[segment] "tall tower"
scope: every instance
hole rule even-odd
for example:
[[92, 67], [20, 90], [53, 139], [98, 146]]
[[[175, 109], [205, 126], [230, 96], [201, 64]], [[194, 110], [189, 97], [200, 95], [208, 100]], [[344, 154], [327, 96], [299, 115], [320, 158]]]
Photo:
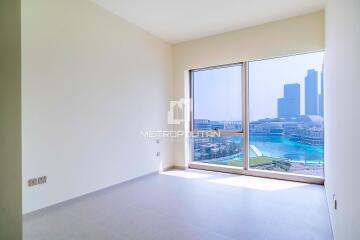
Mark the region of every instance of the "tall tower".
[[285, 84], [284, 87], [284, 96], [288, 103], [288, 113], [290, 117], [296, 117], [300, 115], [300, 84], [296, 83], [292, 84]]
[[294, 83], [296, 84], [285, 84], [284, 87], [284, 97], [278, 99], [278, 117], [281, 118], [287, 118], [296, 117], [300, 115], [300, 84]]
[[286, 102], [285, 98], [279, 98], [277, 101], [277, 117], [280, 118], [285, 118], [287, 117], [286, 110], [287, 109]]
[[307, 75], [305, 78], [305, 115], [318, 115], [318, 73], [314, 69], [310, 69], [309, 71], [308, 69]]

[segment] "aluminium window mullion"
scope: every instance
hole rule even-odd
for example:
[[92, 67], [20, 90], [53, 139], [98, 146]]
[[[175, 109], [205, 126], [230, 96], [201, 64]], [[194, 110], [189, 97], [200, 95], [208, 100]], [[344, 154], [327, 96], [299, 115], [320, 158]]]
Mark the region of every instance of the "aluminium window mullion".
[[249, 71], [248, 73], [249, 63], [244, 61], [243, 66], [243, 82], [242, 86], [243, 94], [242, 99], [243, 105], [242, 103], [243, 117], [243, 128], [244, 136], [243, 145], [244, 153], [243, 168], [245, 171], [249, 169], [249, 110], [248, 112], [249, 106]]

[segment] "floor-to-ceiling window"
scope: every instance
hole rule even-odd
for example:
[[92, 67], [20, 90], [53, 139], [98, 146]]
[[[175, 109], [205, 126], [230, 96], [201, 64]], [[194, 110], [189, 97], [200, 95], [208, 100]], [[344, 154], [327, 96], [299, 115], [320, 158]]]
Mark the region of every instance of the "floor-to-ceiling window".
[[192, 142], [192, 162], [239, 168], [249, 172], [253, 170], [296, 175], [323, 177], [324, 155], [324, 130], [323, 75], [322, 71], [323, 57], [323, 52], [310, 53], [242, 63], [194, 70], [191, 71], [191, 94], [193, 103], [191, 128], [193, 133]]
[[322, 71], [323, 53], [320, 52], [249, 62], [249, 128], [250, 142], [249, 146], [250, 168], [280, 172], [319, 176], [323, 176], [324, 152], [323, 89], [323, 75]]

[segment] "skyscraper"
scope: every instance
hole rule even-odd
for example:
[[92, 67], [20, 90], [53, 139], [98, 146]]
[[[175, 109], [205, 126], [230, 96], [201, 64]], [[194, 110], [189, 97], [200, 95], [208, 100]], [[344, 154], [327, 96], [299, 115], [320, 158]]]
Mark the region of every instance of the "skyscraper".
[[279, 98], [277, 101], [277, 109], [278, 113], [277, 114], [278, 118], [286, 118], [286, 114], [287, 115], [286, 111], [287, 105], [286, 107], [286, 102], [285, 98]]
[[318, 76], [317, 71], [313, 70], [315, 69], [312, 69], [308, 70], [307, 75], [305, 78], [305, 115], [318, 115]]
[[284, 87], [284, 97], [278, 99], [278, 117], [281, 118], [287, 118], [296, 117], [300, 115], [300, 84], [294, 83], [296, 84], [285, 84]]

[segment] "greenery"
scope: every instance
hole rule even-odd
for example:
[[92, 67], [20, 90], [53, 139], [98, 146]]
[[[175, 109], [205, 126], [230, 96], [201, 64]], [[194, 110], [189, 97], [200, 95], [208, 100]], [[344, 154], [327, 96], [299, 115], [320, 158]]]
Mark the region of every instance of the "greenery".
[[290, 171], [289, 170], [291, 166], [291, 163], [290, 162], [283, 159], [279, 159], [281, 160], [275, 160], [274, 159], [273, 164], [276, 166], [286, 171]]
[[270, 164], [275, 160], [277, 159], [277, 158], [265, 156], [256, 156], [258, 157], [254, 157], [250, 158], [250, 166], [253, 167], [261, 165]]
[[238, 167], [243, 167], [243, 160], [235, 160], [227, 162], [227, 164], [226, 165]]
[[[263, 156], [259, 156], [257, 157], [253, 157], [250, 159], [250, 163], [251, 167], [254, 167], [262, 165], [271, 164], [272, 164], [274, 160], [278, 160], [278, 158]], [[228, 162], [220, 161], [216, 161], [210, 163], [216, 164], [227, 165], [237, 167], [243, 167], [243, 160], [234, 160], [230, 161], [226, 161]]]

